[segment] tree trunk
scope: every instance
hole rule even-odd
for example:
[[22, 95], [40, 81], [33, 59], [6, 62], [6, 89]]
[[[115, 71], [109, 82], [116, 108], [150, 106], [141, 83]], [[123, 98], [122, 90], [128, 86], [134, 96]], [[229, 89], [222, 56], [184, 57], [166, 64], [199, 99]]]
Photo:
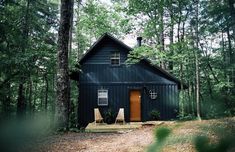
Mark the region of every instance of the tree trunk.
[[20, 83], [18, 88], [18, 92], [17, 107], [17, 117], [19, 118], [23, 118], [25, 116], [26, 112], [26, 104], [24, 94], [24, 87], [23, 83]]
[[[228, 24], [226, 30], [228, 42], [228, 49], [229, 51], [227, 57], [228, 55], [228, 68], [229, 66], [228, 73], [228, 81], [233, 84], [234, 84], [234, 80], [235, 81], [233, 77], [234, 73], [233, 75], [233, 70], [235, 70], [231, 67], [230, 67], [234, 62], [235, 58], [234, 60], [233, 53], [232, 42], [230, 32], [229, 26]], [[229, 88], [228, 92], [230, 92], [234, 90], [230, 90]]]
[[201, 120], [200, 107], [200, 87], [199, 72], [199, 65], [198, 52], [197, 54], [198, 50], [194, 51], [196, 52], [195, 55], [195, 61], [196, 73], [195, 71], [196, 79], [196, 96], [197, 110], [197, 116], [199, 120]]
[[[77, 48], [78, 46], [77, 55], [77, 63], [79, 61], [82, 56], [83, 52], [83, 50], [81, 50], [79, 40], [75, 41], [77, 42]], [[76, 10], [77, 17], [77, 22], [78, 24], [77, 25], [77, 29], [79, 29], [78, 25], [79, 26], [80, 18], [80, 4], [81, 0], [77, 0], [78, 5], [77, 3], [77, 12]], [[80, 31], [77, 31], [77, 33], [80, 33]]]
[[195, 84], [193, 84], [192, 81], [190, 87], [191, 85], [191, 90], [190, 88], [191, 92], [190, 92], [192, 99], [192, 112], [194, 115], [195, 117], [196, 115], [196, 109], [195, 96], [196, 98], [195, 93]]
[[[232, 23], [230, 24], [233, 26], [231, 26], [233, 33], [233, 35], [231, 36], [234, 42], [235, 42], [235, 1], [233, 0], [228, 0], [228, 3], [231, 16]], [[229, 75], [230, 79], [229, 77], [230, 82], [232, 82], [232, 85], [235, 85], [235, 69], [233, 65], [231, 68], [231, 70]], [[231, 51], [230, 49], [230, 64], [235, 64], [235, 52], [233, 47]], [[232, 92], [235, 93], [235, 87], [233, 87]]]
[[[52, 124], [51, 122], [52, 128], [56, 127], [53, 125], [56, 125], [52, 122], [55, 122], [55, 111], [56, 101], [54, 100], [52, 100], [51, 106], [52, 104], [51, 109], [52, 109], [51, 112], [51, 120]], [[55, 70], [53, 70], [52, 81], [52, 88], [53, 92], [52, 95], [52, 99], [55, 99], [56, 97], [56, 89], [55, 84], [56, 78], [56, 74]]]
[[48, 86], [49, 88], [48, 84], [49, 86], [48, 82], [48, 78], [46, 73], [45, 76], [45, 82], [46, 86], [45, 91], [45, 110], [44, 108], [45, 112], [46, 113], [47, 113], [48, 101]]
[[[163, 2], [162, 0], [160, 5], [159, 3], [160, 7], [159, 9], [160, 21], [159, 25], [160, 31], [160, 44], [161, 48], [160, 50], [164, 52], [165, 50], [165, 45], [164, 30], [164, 11]], [[161, 61], [161, 68], [166, 69], [166, 63], [163, 61]]]
[[181, 17], [179, 17], [178, 25], [177, 32], [177, 38], [179, 42], [180, 40], [180, 27], [181, 21]]
[[[174, 42], [174, 26], [173, 11], [172, 4], [170, 4], [170, 44], [172, 45]], [[169, 67], [168, 67], [171, 72], [173, 69], [173, 62], [171, 58], [171, 61], [169, 63]], [[174, 53], [173, 50], [174, 49], [170, 49], [170, 54], [172, 57]]]
[[[17, 116], [18, 118], [24, 116], [26, 112], [26, 102], [24, 92], [25, 77], [25, 75], [24, 71], [22, 72], [21, 73], [21, 79], [19, 83], [18, 91], [17, 108]], [[21, 43], [21, 47], [22, 53], [24, 53], [28, 43], [29, 27], [29, 14], [30, 0], [27, 0], [26, 8], [25, 13], [23, 25], [22, 38], [23, 42]]]
[[0, 96], [0, 100], [2, 103], [2, 109], [0, 109], [2, 113], [1, 114], [0, 119], [1, 117], [0, 122], [3, 118], [3, 120], [8, 120], [10, 117], [10, 111], [11, 95], [11, 83], [9, 82], [7, 83], [6, 83], [1, 91]]
[[232, 25], [233, 35], [233, 39], [235, 42], [235, 1], [233, 0], [228, 0], [228, 4], [229, 6], [230, 12], [232, 19]]
[[70, 25], [71, 27], [72, 7], [73, 5], [72, 0], [61, 0], [60, 17], [60, 24], [58, 36], [58, 43], [57, 64], [57, 99], [55, 116], [56, 120], [56, 127], [59, 129], [68, 129], [68, 124], [69, 126], [68, 119], [69, 121], [68, 116], [69, 112], [68, 110], [70, 91], [69, 79], [68, 62], [68, 51], [69, 37]]
[[[74, 7], [74, 0], [71, 0], [72, 2], [71, 1], [72, 5], [72, 10], [70, 19], [70, 23], [69, 36], [69, 51], [70, 53], [69, 58], [70, 60], [75, 58], [72, 57], [72, 48], [73, 36], [72, 38], [73, 30], [73, 21]], [[69, 93], [68, 106], [68, 114], [67, 112], [68, 118], [68, 123], [70, 120], [71, 108], [71, 104], [70, 95], [71, 94]], [[70, 93], [70, 81], [69, 82], [69, 91]]]
[[182, 17], [182, 8], [181, 1], [177, 1], [179, 2], [178, 6], [180, 11], [179, 14], [178, 24], [177, 33], [177, 37], [179, 43], [180, 40], [180, 28]]
[[33, 93], [32, 86], [32, 81], [30, 78], [29, 83], [29, 95], [28, 99], [29, 107], [29, 113], [31, 117], [32, 115], [32, 91]]
[[33, 104], [32, 109], [33, 115], [34, 115], [36, 111], [36, 107], [37, 93], [38, 93], [37, 90], [38, 92], [37, 87], [37, 82], [35, 82], [34, 85], [34, 98], [33, 96], [34, 100], [33, 98]]
[[185, 110], [184, 107], [185, 109], [184, 101], [184, 97], [183, 84], [183, 65], [181, 62], [180, 67], [180, 77], [181, 85], [180, 83], [181, 89], [181, 104], [182, 108], [181, 106], [182, 110], [181, 113], [182, 111], [182, 116], [186, 115], [185, 114]]
[[[72, 47], [73, 33], [73, 15], [74, 11], [72, 8], [72, 14], [70, 19], [70, 23], [69, 36], [69, 47], [68, 45], [69, 49], [69, 56], [68, 56], [70, 60], [72, 57]], [[72, 1], [72, 5], [74, 5], [74, 0], [70, 0]], [[72, 7], [73, 9], [73, 6]]]
[[[44, 108], [43, 106], [44, 98], [44, 87], [41, 87], [40, 95], [40, 99], [41, 103], [40, 104], [40, 108], [41, 110], [39, 111], [43, 112]], [[44, 82], [45, 81], [41, 82], [44, 83]]]
[[223, 63], [224, 77], [225, 80], [226, 78], [226, 72], [227, 74], [226, 69], [227, 65], [226, 60], [227, 57], [226, 56], [225, 44], [224, 37], [224, 32], [222, 31], [221, 30], [222, 34], [222, 49]]
[[197, 111], [197, 116], [199, 120], [201, 120], [201, 116], [200, 101], [200, 83], [199, 76], [200, 72], [199, 65], [199, 56], [198, 58], [199, 50], [199, 25], [198, 21], [199, 23], [199, 0], [196, 0], [196, 9], [195, 7], [196, 15], [196, 25], [195, 29], [196, 39], [196, 44], [195, 59], [195, 65], [196, 69], [195, 73], [196, 77], [196, 95]]
[[228, 51], [229, 49], [228, 58], [228, 64], [231, 64], [232, 62], [232, 54], [233, 50], [232, 49], [232, 45], [230, 31], [229, 27], [228, 26], [230, 25], [227, 25], [226, 31], [227, 35], [228, 43]]

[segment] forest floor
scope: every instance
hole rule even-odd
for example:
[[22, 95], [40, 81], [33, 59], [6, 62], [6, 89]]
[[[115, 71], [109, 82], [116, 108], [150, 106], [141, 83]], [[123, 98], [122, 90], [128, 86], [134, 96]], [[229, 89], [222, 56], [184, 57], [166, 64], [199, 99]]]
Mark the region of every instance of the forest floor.
[[[195, 137], [199, 135], [204, 136], [208, 136], [210, 144], [218, 142], [222, 138], [235, 137], [235, 117], [231, 118], [218, 119], [208, 120], [196, 121], [173, 122], [167, 121], [160, 125], [156, 126], [144, 126], [138, 129], [133, 130], [120, 133], [79, 133], [71, 132], [59, 135], [53, 135], [48, 137], [41, 143], [37, 150], [41, 152], [106, 152], [139, 152], [146, 151], [150, 145], [155, 142], [154, 136], [154, 132], [155, 128], [166, 127], [171, 129], [171, 133], [164, 144], [163, 152], [195, 152], [196, 150], [194, 145]], [[234, 152], [235, 150], [234, 148], [229, 151]]]

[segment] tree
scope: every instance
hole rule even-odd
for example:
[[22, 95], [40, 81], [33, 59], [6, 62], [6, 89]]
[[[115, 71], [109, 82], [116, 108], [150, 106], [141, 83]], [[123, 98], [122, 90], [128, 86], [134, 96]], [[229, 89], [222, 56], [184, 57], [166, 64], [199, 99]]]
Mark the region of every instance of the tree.
[[[35, 107], [36, 108], [35, 112], [42, 110], [36, 105], [40, 100], [44, 101], [44, 97], [42, 98], [37, 95], [43, 86], [44, 85], [38, 84], [43, 76], [42, 73], [48, 73], [48, 77], [51, 82], [51, 72], [54, 68], [55, 61], [54, 57], [55, 53], [54, 49], [55, 45], [54, 38], [55, 40], [55, 34], [52, 29], [56, 30], [56, 18], [57, 10], [54, 3], [49, 0], [34, 1], [30, 0], [19, 0], [13, 1], [9, 1], [1, 1], [0, 6], [0, 44], [1, 53], [0, 54], [0, 89], [2, 109], [9, 109], [3, 113], [5, 113], [12, 117], [16, 114], [21, 115], [27, 115], [28, 110], [34, 112], [31, 108]], [[40, 89], [34, 91], [35, 85], [40, 86]], [[34, 106], [33, 103], [34, 96], [36, 97]], [[31, 88], [30, 84], [34, 85]]]
[[78, 49], [78, 58], [101, 36], [106, 32], [110, 33], [118, 38], [120, 38], [130, 31], [130, 22], [129, 18], [123, 10], [122, 11], [123, 7], [120, 3], [116, 2], [118, 3], [113, 2], [113, 5], [109, 5], [99, 0], [88, 0], [83, 3], [83, 5], [79, 5], [76, 10], [78, 17], [76, 27], [76, 39], [79, 43], [78, 45], [77, 43]]
[[196, 95], [197, 111], [197, 116], [199, 120], [201, 120], [200, 101], [200, 77], [199, 79], [200, 75], [199, 62], [198, 49], [199, 51], [199, 0], [196, 0], [195, 3], [195, 36], [196, 40], [195, 44], [196, 42], [195, 55], [195, 63], [196, 71], [195, 69], [196, 83]]
[[[19, 85], [18, 91], [17, 108], [17, 116], [20, 117], [25, 115], [26, 111], [26, 104], [24, 92], [25, 75], [24, 72], [21, 72], [20, 75], [22, 76]], [[30, 17], [29, 19], [30, 4], [30, 0], [27, 0], [26, 5], [26, 7], [24, 17], [22, 34], [22, 38], [23, 42], [22, 42], [21, 47], [22, 55], [25, 51], [27, 46], [29, 33], [29, 23]]]
[[69, 73], [68, 64], [68, 55], [69, 37], [71, 22], [72, 12], [73, 8], [72, 7], [73, 5], [72, 0], [61, 0], [60, 15], [60, 25], [58, 35], [58, 43], [57, 64], [57, 93], [56, 114], [55, 112], [56, 120], [56, 125], [57, 123], [59, 129], [64, 128], [68, 129], [69, 112], [68, 109], [69, 109], [70, 91]]

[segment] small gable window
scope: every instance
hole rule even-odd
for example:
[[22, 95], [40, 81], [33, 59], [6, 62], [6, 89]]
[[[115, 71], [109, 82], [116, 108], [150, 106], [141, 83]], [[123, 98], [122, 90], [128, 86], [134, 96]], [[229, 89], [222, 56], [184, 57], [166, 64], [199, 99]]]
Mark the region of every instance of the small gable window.
[[99, 89], [101, 90], [98, 90], [98, 106], [107, 106], [108, 104], [108, 90], [103, 89]]
[[110, 61], [111, 59], [111, 65], [120, 65], [120, 52], [111, 52], [111, 56]]

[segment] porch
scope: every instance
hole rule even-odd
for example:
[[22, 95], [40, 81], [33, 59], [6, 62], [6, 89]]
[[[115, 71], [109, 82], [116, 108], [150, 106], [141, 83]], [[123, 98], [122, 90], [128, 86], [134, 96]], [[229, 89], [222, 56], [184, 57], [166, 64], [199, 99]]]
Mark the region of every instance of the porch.
[[111, 124], [101, 123], [89, 123], [87, 127], [85, 128], [85, 132], [94, 132], [101, 133], [105, 132], [109, 133], [110, 132], [119, 133], [128, 132], [136, 129], [140, 129], [141, 127], [148, 126], [155, 126], [160, 125], [164, 123], [163, 121], [148, 121], [146, 122], [131, 122], [122, 124], [122, 123]]

